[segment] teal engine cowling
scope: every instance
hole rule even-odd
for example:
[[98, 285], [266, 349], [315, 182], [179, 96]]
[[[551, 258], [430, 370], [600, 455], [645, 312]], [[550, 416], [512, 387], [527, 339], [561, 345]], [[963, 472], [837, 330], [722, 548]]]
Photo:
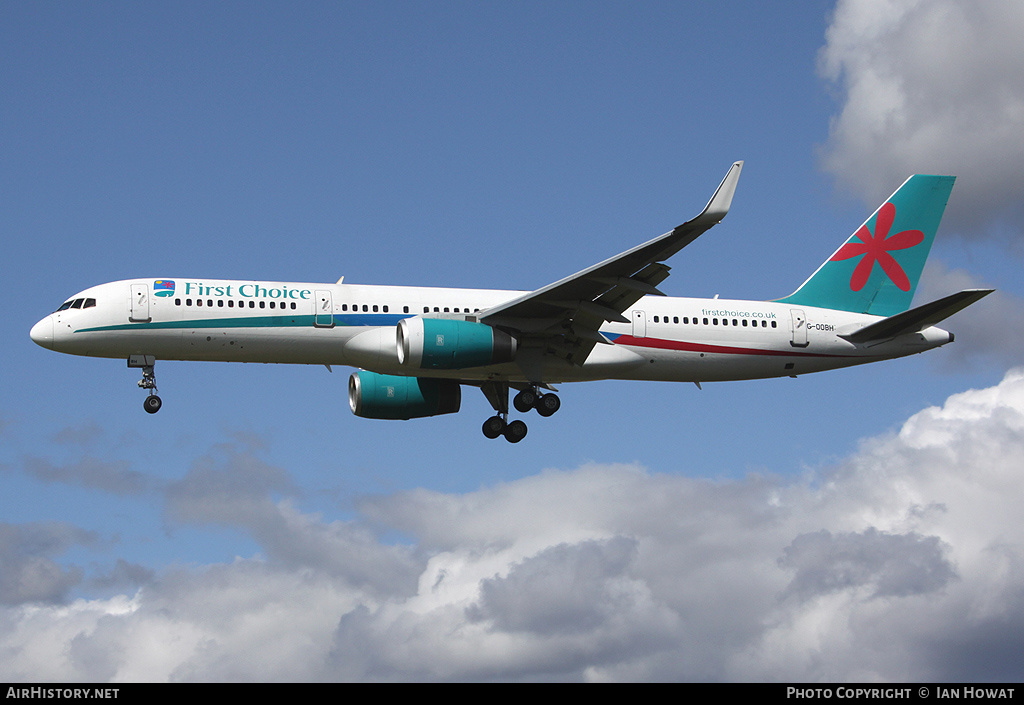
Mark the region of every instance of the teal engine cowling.
[[461, 385], [455, 380], [422, 378], [387, 375], [364, 371], [351, 374], [349, 382], [349, 400], [351, 409], [356, 416], [376, 419], [405, 420], [458, 412], [461, 404]]
[[421, 318], [407, 318], [400, 321], [397, 328], [397, 351], [399, 362], [410, 367], [424, 369], [457, 369], [483, 366], [513, 361], [516, 353], [517, 343], [515, 338], [503, 331], [482, 323], [460, 320]]

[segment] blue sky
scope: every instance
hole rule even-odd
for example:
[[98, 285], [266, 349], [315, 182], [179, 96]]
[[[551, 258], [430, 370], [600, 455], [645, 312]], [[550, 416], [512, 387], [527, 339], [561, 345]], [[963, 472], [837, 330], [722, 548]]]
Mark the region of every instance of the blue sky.
[[[865, 605], [917, 599], [920, 610], [948, 608], [935, 594], [947, 573], [961, 577], [963, 605], [983, 590], [958, 552], [971, 542], [948, 527], [910, 525], [906, 507], [887, 517], [866, 495], [842, 512], [804, 494], [836, 484], [862, 490], [870, 473], [891, 462], [871, 453], [914, 436], [936, 437], [919, 412], [939, 405], [950, 414], [991, 404], [1024, 414], [1008, 371], [1021, 362], [1022, 79], [1016, 41], [1022, 13], [1011, 3], [861, 2], [838, 4], [670, 3], [7, 3], [0, 11], [0, 176], [4, 190], [2, 275], [8, 297], [0, 381], [0, 566], [23, 587], [0, 584], [0, 673], [6, 679], [758, 679], [931, 678], [956, 676], [938, 656], [874, 663], [838, 648], [811, 659], [812, 646], [755, 627], [782, 608], [795, 626], [832, 600], [831, 614], [852, 617]], [[467, 389], [460, 415], [396, 423], [358, 419], [347, 410], [347, 369], [162, 362], [156, 367], [164, 407], [156, 417], [143, 413], [137, 372], [116, 361], [61, 356], [34, 346], [27, 330], [71, 294], [95, 283], [133, 277], [206, 277], [534, 289], [642, 242], [696, 214], [735, 159], [746, 163], [729, 218], [672, 259], [669, 295], [764, 299], [788, 295], [910, 172], [954, 173], [959, 179], [918, 295], [919, 302], [969, 286], [994, 286], [1000, 291], [949, 322], [958, 342], [925, 356], [802, 378], [703, 386], [612, 382], [564, 386], [559, 414], [531, 421], [529, 438], [517, 445], [485, 440], [478, 427], [491, 411], [481, 395]], [[775, 570], [763, 610], [740, 613], [724, 602], [693, 645], [681, 636], [688, 608], [662, 596], [670, 572], [646, 571], [651, 553], [692, 561], [665, 545], [686, 546], [696, 537], [734, 565]], [[315, 588], [333, 627], [296, 626], [313, 643], [331, 644], [315, 667], [288, 659], [251, 671], [242, 633], [204, 621], [219, 581], [250, 586], [234, 617], [265, 615], [293, 580]], [[485, 635], [528, 635], [547, 623], [592, 624], [610, 635], [621, 594], [631, 595], [628, 625], [670, 625], [630, 631], [625, 650], [588, 651], [574, 626], [558, 665], [539, 668], [545, 650], [528, 640], [507, 660]], [[478, 639], [397, 653], [370, 638], [363, 666], [331, 662], [348, 644], [399, 629], [396, 614], [427, 615], [419, 633], [448, 629], [455, 613]], [[762, 552], [734, 551], [760, 511], [738, 500], [769, 486], [821, 523], [777, 524]], [[807, 583], [822, 541], [876, 555], [844, 592]], [[201, 668], [188, 648], [167, 646], [138, 661], [117, 658], [141, 632], [167, 637], [204, 633], [225, 669]], [[564, 600], [539, 611], [513, 598], [537, 588], [548, 565], [573, 578]], [[73, 635], [78, 628], [93, 660], [32, 659], [53, 629]], [[609, 520], [607, 500], [636, 484], [619, 510], [659, 516], [672, 526], [647, 533]], [[826, 668], [772, 672], [766, 664], [773, 638]], [[965, 411], [962, 433], [989, 433], [996, 458], [1008, 462], [1020, 429], [1007, 421], [1008, 440]], [[719, 591], [729, 572], [688, 573], [681, 564], [673, 577], [693, 586], [693, 605]], [[888, 573], [897, 554], [920, 557], [936, 584]], [[555, 522], [567, 502], [596, 497], [593, 517]], [[703, 528], [728, 523], [716, 538], [672, 521], [718, 508]], [[173, 605], [174, 624], [148, 621], [160, 600]], [[87, 615], [114, 615], [105, 641]], [[923, 488], [905, 506], [942, 505]], [[428, 578], [459, 574], [450, 596]], [[651, 504], [664, 483], [677, 505]], [[1019, 479], [992, 480], [1012, 495]], [[210, 602], [189, 603], [186, 585]]]

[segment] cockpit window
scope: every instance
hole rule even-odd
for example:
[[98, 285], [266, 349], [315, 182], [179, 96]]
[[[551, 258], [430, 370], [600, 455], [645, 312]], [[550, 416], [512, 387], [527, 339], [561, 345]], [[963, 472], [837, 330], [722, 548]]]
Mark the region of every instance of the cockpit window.
[[56, 312], [64, 311], [70, 309], [78, 309], [94, 307], [96, 306], [96, 299], [92, 298], [81, 298], [67, 301], [58, 308]]

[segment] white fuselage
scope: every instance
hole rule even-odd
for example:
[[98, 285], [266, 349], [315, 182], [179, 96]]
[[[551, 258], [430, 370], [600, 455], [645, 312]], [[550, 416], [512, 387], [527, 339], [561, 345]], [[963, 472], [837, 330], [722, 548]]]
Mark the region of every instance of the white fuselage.
[[[400, 364], [396, 347], [397, 321], [414, 316], [475, 320], [475, 314], [524, 294], [518, 291], [387, 286], [186, 279], [162, 280], [136, 279], [93, 286], [69, 299], [70, 306], [44, 317], [32, 330], [33, 341], [59, 352], [116, 359], [142, 354], [160, 359], [334, 365], [346, 365], [386, 374], [476, 380], [528, 381], [517, 362], [453, 370], [415, 370]], [[881, 319], [875, 316], [771, 302], [645, 296], [623, 314], [630, 323], [606, 323], [600, 331], [612, 344], [597, 344], [583, 365], [574, 365], [550, 355], [544, 356], [544, 383], [616, 379], [704, 382], [791, 376], [910, 355], [951, 342], [951, 334], [936, 327], [867, 346], [850, 343], [839, 335]], [[520, 354], [530, 349], [530, 338], [520, 340]], [[159, 290], [154, 284], [173, 281], [171, 290]]]

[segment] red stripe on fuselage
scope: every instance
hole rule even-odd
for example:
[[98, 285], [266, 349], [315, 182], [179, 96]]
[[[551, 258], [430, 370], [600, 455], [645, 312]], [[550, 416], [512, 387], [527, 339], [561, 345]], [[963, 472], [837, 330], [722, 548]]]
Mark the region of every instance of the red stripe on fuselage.
[[614, 340], [614, 344], [643, 348], [651, 348], [677, 350], [691, 352], [715, 353], [722, 354], [768, 356], [815, 357], [852, 357], [847, 355], [840, 355], [781, 350], [748, 348], [742, 347], [726, 346], [652, 338], [639, 338], [629, 335], [621, 335]]

